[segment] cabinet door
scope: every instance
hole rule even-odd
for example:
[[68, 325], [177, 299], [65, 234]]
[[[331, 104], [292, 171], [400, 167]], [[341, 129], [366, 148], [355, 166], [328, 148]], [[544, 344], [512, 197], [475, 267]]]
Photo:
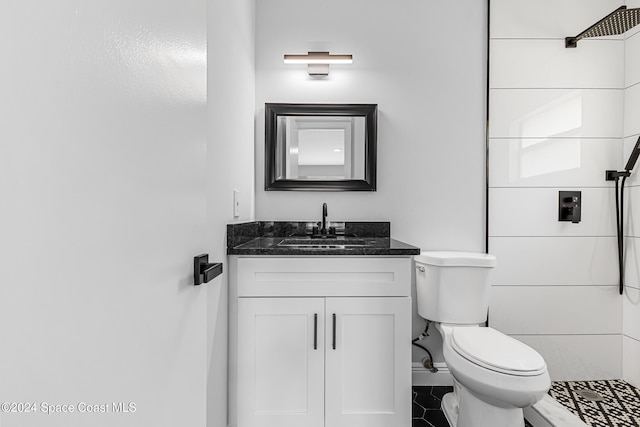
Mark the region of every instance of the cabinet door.
[[239, 298], [238, 306], [238, 427], [324, 427], [324, 298]]
[[410, 322], [411, 306], [409, 297], [372, 298], [326, 298], [326, 351], [325, 414], [327, 427], [378, 427], [409, 426], [411, 422], [411, 326]]

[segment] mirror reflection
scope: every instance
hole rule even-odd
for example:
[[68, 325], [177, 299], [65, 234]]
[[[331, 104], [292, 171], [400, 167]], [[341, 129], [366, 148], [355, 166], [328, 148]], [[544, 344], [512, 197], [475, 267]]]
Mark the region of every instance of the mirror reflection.
[[279, 116], [277, 127], [277, 150], [282, 153], [283, 162], [279, 165], [278, 178], [289, 179], [333, 180], [356, 179], [364, 179], [365, 117], [325, 117], [303, 116]]

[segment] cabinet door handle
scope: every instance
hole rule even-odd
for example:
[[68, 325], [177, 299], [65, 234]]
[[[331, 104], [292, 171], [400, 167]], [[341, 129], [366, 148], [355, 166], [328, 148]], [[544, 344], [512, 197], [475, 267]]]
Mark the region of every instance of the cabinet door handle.
[[313, 337], [314, 343], [314, 350], [317, 350], [317, 321], [318, 315], [316, 312], [314, 315], [314, 339]]
[[333, 313], [332, 318], [333, 318], [332, 329], [333, 334], [332, 345], [334, 351], [336, 348], [336, 315], [337, 314]]

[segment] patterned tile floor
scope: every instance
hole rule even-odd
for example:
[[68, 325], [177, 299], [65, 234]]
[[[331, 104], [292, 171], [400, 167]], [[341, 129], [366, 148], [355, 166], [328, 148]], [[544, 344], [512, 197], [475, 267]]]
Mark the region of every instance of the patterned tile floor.
[[[560, 403], [590, 426], [595, 427], [640, 427], [640, 389], [634, 387], [621, 380], [603, 380], [596, 381], [553, 382], [549, 394]], [[595, 397], [588, 390], [594, 391], [600, 395], [601, 399], [591, 401], [588, 397]]]
[[441, 409], [441, 399], [447, 393], [453, 390], [453, 387], [437, 386], [413, 386], [413, 416], [412, 427], [450, 427]]
[[[450, 427], [441, 409], [441, 399], [447, 393], [453, 390], [453, 387], [439, 386], [413, 386], [413, 404], [412, 427]], [[525, 422], [525, 426], [532, 427], [529, 423]]]

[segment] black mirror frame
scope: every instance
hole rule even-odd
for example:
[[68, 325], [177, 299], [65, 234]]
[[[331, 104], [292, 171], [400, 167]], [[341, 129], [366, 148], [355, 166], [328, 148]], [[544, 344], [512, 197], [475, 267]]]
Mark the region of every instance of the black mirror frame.
[[[377, 128], [377, 104], [300, 104], [278, 103], [265, 103], [265, 191], [376, 191]], [[352, 116], [365, 117], [365, 174], [364, 179], [332, 180], [314, 180], [278, 179], [276, 163], [277, 123], [277, 116]]]

